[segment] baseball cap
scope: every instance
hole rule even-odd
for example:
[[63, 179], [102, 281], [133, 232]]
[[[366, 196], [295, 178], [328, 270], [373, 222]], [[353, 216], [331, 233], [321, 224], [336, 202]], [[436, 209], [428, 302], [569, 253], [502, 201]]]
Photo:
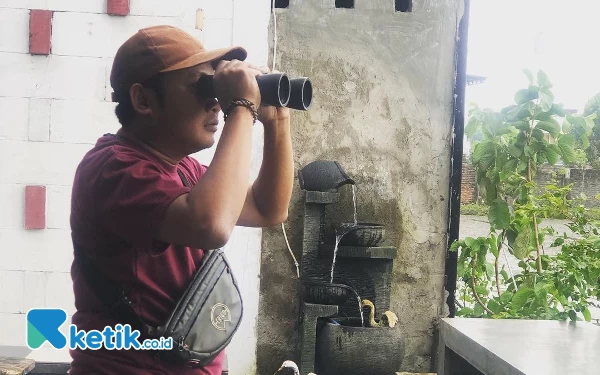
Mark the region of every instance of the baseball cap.
[[139, 30], [121, 45], [116, 54], [113, 63], [110, 78], [110, 82], [113, 89], [112, 102], [118, 102], [121, 95], [126, 95], [131, 85], [144, 82], [159, 73], [188, 68], [203, 63], [212, 62], [214, 68], [220, 60], [238, 59], [242, 61], [246, 59], [248, 53], [244, 48], [236, 46], [211, 50], [207, 50], [201, 42], [188, 33], [176, 27], [168, 25], [158, 25]]

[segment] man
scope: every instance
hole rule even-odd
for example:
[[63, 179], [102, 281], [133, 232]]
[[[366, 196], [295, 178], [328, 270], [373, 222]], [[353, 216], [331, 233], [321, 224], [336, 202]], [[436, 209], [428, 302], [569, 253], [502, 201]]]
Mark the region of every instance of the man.
[[[255, 76], [269, 71], [256, 69], [245, 63], [246, 51], [239, 47], [208, 51], [189, 34], [171, 26], [157, 26], [140, 30], [122, 45], [116, 54], [111, 73], [114, 100], [119, 102], [115, 112], [123, 127], [115, 135], [103, 135], [82, 160], [75, 175], [72, 196], [71, 224], [73, 244], [82, 248], [104, 274], [119, 283], [131, 301], [134, 309], [149, 325], [163, 324], [197, 270], [203, 256], [203, 249], [215, 249], [226, 244], [235, 226], [267, 227], [279, 224], [286, 219], [293, 185], [293, 162], [288, 109], [263, 106]], [[199, 369], [180, 367], [161, 361], [151, 352], [140, 350], [102, 350], [72, 350], [71, 374], [142, 374], [221, 375], [223, 352], [210, 365]], [[76, 311], [72, 320], [79, 330], [101, 330], [118, 322], [103, 312], [102, 305], [81, 273], [78, 263], [74, 261], [71, 271], [74, 287]], [[252, 131], [256, 114], [264, 127], [264, 155], [258, 178], [250, 185]], [[221, 137], [209, 168], [200, 164], [188, 155], [214, 145], [220, 109], [224, 111], [225, 118]], [[195, 85], [201, 75], [214, 75], [216, 98], [203, 96]], [[183, 175], [192, 187], [185, 186], [179, 173]]]

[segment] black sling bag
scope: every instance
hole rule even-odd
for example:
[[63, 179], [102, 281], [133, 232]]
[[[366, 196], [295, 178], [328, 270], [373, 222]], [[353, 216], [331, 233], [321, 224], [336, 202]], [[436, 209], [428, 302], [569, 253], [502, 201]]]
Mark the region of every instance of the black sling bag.
[[[153, 348], [159, 357], [168, 362], [189, 367], [203, 367], [210, 363], [230, 342], [241, 323], [243, 315], [243, 306], [242, 297], [236, 280], [222, 249], [207, 251], [201, 265], [190, 284], [179, 300], [171, 314], [163, 324], [157, 327], [146, 324], [134, 310], [131, 302], [122, 289], [112, 280], [105, 276], [85, 254], [83, 250], [75, 245], [74, 249], [75, 259], [81, 267], [82, 273], [105, 307], [105, 311], [113, 317], [120, 324], [130, 324], [132, 331], [139, 330], [141, 339], [172, 340], [172, 346], [169, 350]], [[185, 186], [190, 186], [182, 172], [177, 170]]]

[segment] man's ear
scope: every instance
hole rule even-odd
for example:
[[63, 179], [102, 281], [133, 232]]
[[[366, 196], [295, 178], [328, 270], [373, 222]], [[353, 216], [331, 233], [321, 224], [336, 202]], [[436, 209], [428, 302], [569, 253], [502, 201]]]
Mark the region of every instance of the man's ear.
[[131, 86], [129, 90], [130, 99], [134, 110], [141, 115], [146, 116], [151, 116], [153, 111], [152, 106], [152, 100], [150, 92], [141, 85], [137, 83]]

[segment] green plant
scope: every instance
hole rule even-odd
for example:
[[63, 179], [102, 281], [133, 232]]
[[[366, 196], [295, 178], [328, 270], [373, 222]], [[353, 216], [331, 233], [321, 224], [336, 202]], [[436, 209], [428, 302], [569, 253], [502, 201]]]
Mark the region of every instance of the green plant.
[[488, 207], [484, 205], [473, 203], [471, 204], [465, 204], [461, 205], [460, 212], [461, 215], [470, 215], [483, 216], [487, 215], [488, 209]]
[[593, 167], [596, 163], [599, 167], [595, 167], [596, 169], [600, 168], [600, 93], [598, 93], [588, 100], [584, 108], [584, 117], [592, 114], [596, 114], [596, 118], [594, 120], [594, 126], [591, 134], [588, 139], [590, 148], [589, 146], [586, 150], [586, 154], [588, 159], [592, 164]]
[[[550, 185], [538, 190], [534, 178], [538, 168], [543, 163], [556, 164], [560, 159], [566, 164], [579, 162], [575, 147], [576, 140], [575, 133], [583, 140], [590, 134], [595, 114], [585, 117], [569, 115], [554, 100], [550, 81], [542, 70], [534, 77], [529, 71], [525, 71], [530, 83], [526, 89], [519, 90], [515, 95], [515, 104], [496, 112], [475, 107], [471, 112], [466, 131], [468, 138], [475, 134], [482, 134], [482, 139], [475, 143], [470, 157], [477, 170], [477, 182], [483, 194], [490, 226], [489, 237], [467, 238], [454, 242], [449, 250], [459, 252], [457, 275], [461, 282], [458, 289], [460, 306], [457, 316], [513, 318], [577, 319], [578, 315], [589, 321], [588, 298], [599, 297], [600, 255], [597, 225], [586, 216], [585, 210], [579, 202], [566, 199], [572, 185], [561, 187]], [[581, 235], [582, 239], [563, 238], [555, 245], [563, 247], [555, 258], [542, 254], [541, 247], [546, 234], [553, 232], [552, 228], [541, 230], [539, 224], [545, 218], [558, 216], [569, 218], [572, 229]], [[518, 260], [519, 273], [500, 267], [500, 255], [504, 250]], [[586, 274], [582, 275], [582, 266], [587, 266]]]

